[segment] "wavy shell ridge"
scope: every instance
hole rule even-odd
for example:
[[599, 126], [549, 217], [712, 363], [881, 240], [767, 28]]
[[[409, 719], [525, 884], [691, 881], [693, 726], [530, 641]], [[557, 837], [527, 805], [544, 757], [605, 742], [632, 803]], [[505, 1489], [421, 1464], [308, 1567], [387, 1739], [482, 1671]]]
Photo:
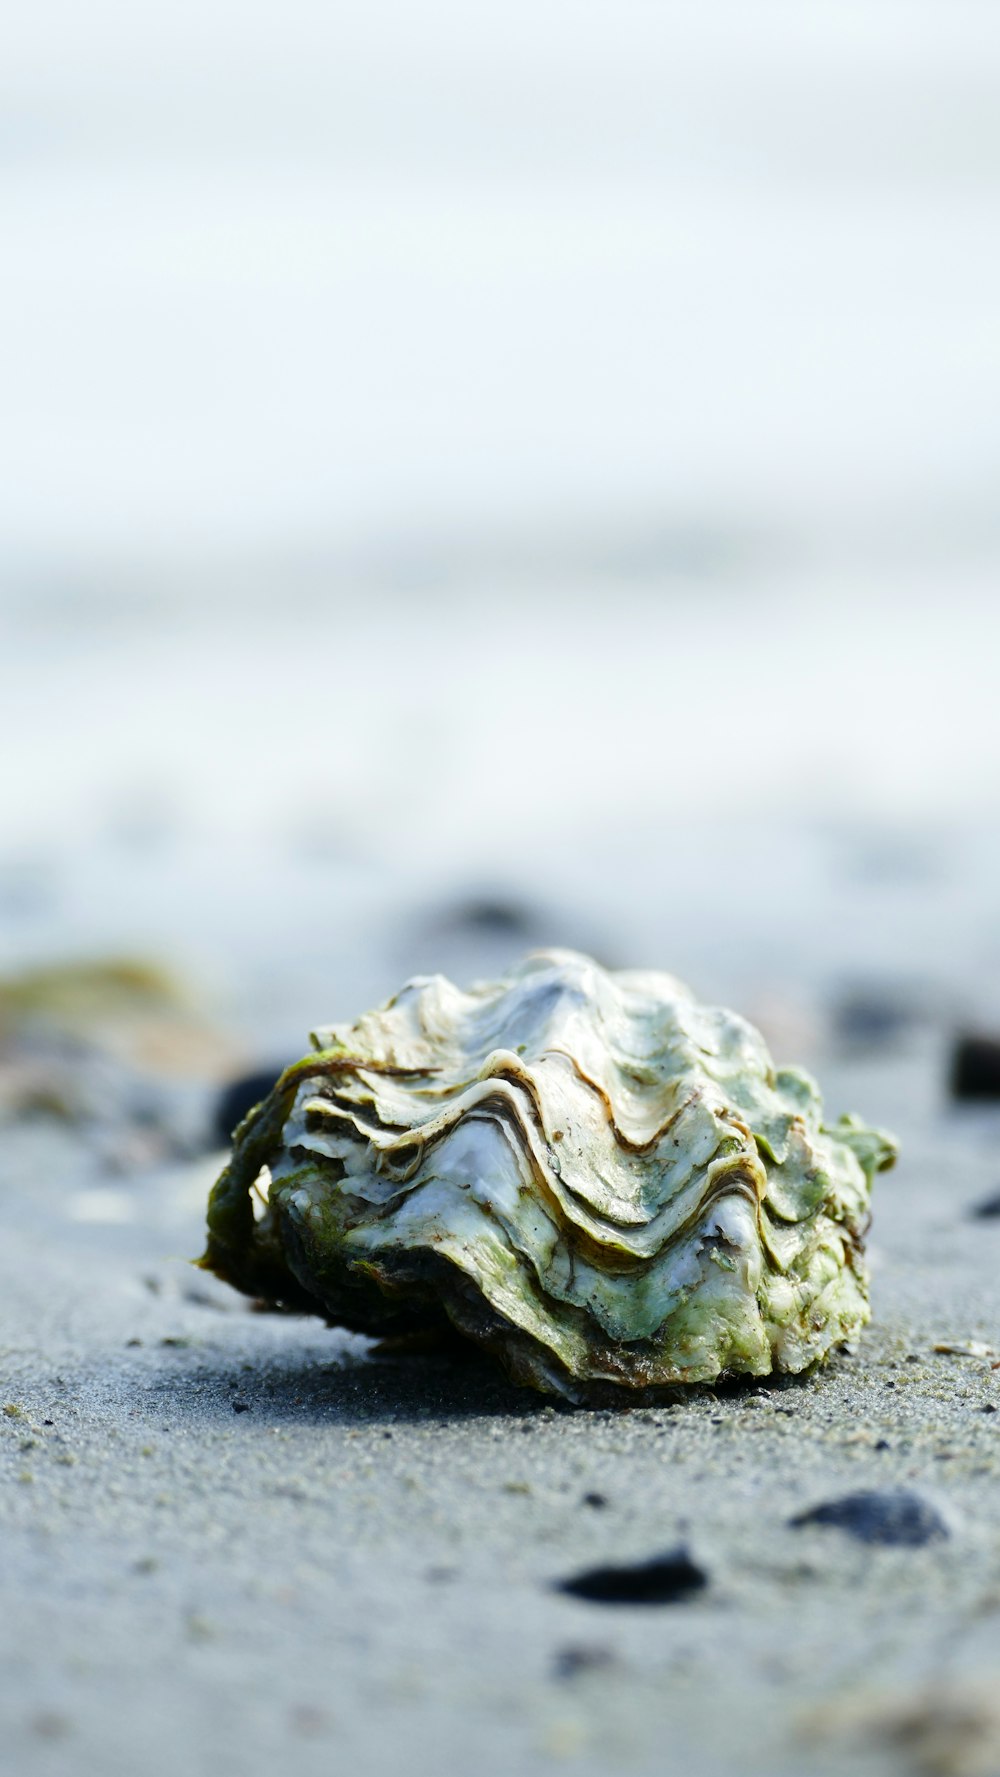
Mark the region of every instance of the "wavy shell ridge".
[[315, 1033], [316, 1052], [295, 1065], [237, 1132], [233, 1160], [212, 1194], [206, 1264], [241, 1287], [310, 1307], [367, 1332], [450, 1323], [498, 1353], [516, 1378], [584, 1400], [605, 1388], [643, 1390], [732, 1374], [804, 1369], [857, 1329], [869, 1314], [863, 1248], [872, 1176], [895, 1158], [893, 1140], [851, 1119], [826, 1127], [817, 1086], [797, 1069], [774, 1071], [761, 1035], [735, 1013], [700, 1006], [671, 975], [633, 971], [613, 974], [573, 952], [537, 952], [502, 980], [462, 991], [441, 977], [418, 977], [374, 1013]]

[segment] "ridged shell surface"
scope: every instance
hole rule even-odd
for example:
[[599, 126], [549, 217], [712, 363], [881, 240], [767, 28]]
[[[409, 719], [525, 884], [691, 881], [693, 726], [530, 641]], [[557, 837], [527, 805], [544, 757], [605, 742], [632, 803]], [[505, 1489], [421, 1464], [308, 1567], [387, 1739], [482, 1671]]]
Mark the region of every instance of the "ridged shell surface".
[[896, 1158], [893, 1139], [849, 1116], [827, 1126], [816, 1084], [800, 1069], [774, 1069], [760, 1033], [730, 1011], [702, 1006], [671, 976], [656, 972], [609, 972], [575, 952], [534, 953], [503, 979], [462, 991], [440, 976], [416, 978], [381, 1009], [314, 1034], [315, 1050], [289, 1068], [237, 1131], [232, 1161], [211, 1193], [206, 1265], [254, 1295], [316, 1310], [337, 1323], [380, 1335], [450, 1324], [494, 1351], [516, 1379], [580, 1401], [735, 1375], [804, 1370], [869, 1318], [863, 1247], [872, 1177]]

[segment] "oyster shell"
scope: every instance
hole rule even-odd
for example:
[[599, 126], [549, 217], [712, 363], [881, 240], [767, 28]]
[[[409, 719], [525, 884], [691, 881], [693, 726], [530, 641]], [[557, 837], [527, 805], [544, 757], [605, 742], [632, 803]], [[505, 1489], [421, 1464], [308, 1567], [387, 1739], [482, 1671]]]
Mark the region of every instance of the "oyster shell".
[[816, 1084], [799, 1069], [774, 1069], [760, 1033], [729, 1010], [700, 1006], [677, 980], [658, 972], [608, 972], [580, 954], [550, 950], [532, 954], [503, 979], [462, 991], [442, 976], [417, 977], [374, 1013], [314, 1034], [315, 1051], [291, 1066], [236, 1131], [233, 1157], [210, 1196], [205, 1266], [251, 1294], [320, 1312], [336, 1323], [379, 1336], [450, 1324], [495, 1352], [515, 1379], [580, 1401], [740, 1374], [802, 1371], [858, 1329], [870, 1315], [863, 1249], [872, 1176], [895, 1160], [895, 1141], [850, 1116], [827, 1126]]

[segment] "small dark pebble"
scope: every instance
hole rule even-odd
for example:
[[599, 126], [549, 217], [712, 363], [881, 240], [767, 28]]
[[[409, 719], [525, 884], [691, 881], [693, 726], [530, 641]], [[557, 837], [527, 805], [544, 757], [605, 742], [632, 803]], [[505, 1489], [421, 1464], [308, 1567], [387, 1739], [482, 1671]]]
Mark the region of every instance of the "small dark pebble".
[[596, 1509], [601, 1509], [607, 1507], [609, 1501], [606, 1495], [597, 1491], [591, 1491], [584, 1494], [582, 1500], [583, 1504]]
[[255, 1105], [268, 1095], [282, 1070], [277, 1066], [248, 1073], [228, 1083], [220, 1092], [215, 1104], [212, 1120], [212, 1132], [220, 1145], [229, 1145], [237, 1126]]
[[528, 942], [536, 928], [536, 918], [528, 907], [515, 901], [487, 894], [479, 896], [472, 896], [452, 908], [442, 921], [453, 929], [488, 937], [514, 938]]
[[976, 1034], [963, 1034], [956, 1039], [952, 1052], [950, 1070], [950, 1088], [952, 1096], [959, 1100], [1000, 1100], [1000, 1038]]
[[708, 1582], [708, 1575], [691, 1557], [683, 1546], [647, 1561], [633, 1564], [598, 1566], [554, 1584], [556, 1589], [575, 1597], [596, 1603], [656, 1605], [677, 1601], [705, 1587]]
[[556, 1651], [553, 1664], [555, 1677], [567, 1680], [587, 1671], [605, 1670], [617, 1664], [617, 1657], [612, 1649], [601, 1644], [571, 1644]]
[[233, 1400], [231, 1404], [234, 1412], [240, 1414], [251, 1410], [251, 1404], [240, 1400]]
[[994, 1219], [1000, 1217], [1000, 1191], [978, 1201], [968, 1212], [971, 1219]]
[[874, 1449], [876, 1452], [889, 1450], [892, 1447], [887, 1439], [879, 1438], [874, 1445]]
[[903, 996], [895, 995], [890, 988], [884, 992], [859, 989], [845, 991], [833, 1007], [833, 1021], [836, 1034], [840, 1041], [847, 1046], [871, 1050], [888, 1047], [900, 1040], [914, 1020], [914, 1009]]
[[995, 1403], [986, 1403], [979, 1409], [982, 1413], [991, 1414], [996, 1413], [998, 1409]]
[[35, 1714], [30, 1724], [34, 1733], [43, 1740], [60, 1740], [72, 1733], [72, 1723], [70, 1718], [55, 1710], [42, 1710]]
[[793, 1517], [789, 1522], [794, 1527], [816, 1524], [834, 1526], [869, 1544], [898, 1545], [914, 1547], [949, 1537], [950, 1531], [937, 1509], [918, 1494], [904, 1489], [894, 1490], [864, 1490], [825, 1502]]
[[332, 1723], [332, 1718], [327, 1711], [318, 1706], [310, 1704], [298, 1704], [289, 1712], [289, 1722], [292, 1729], [298, 1734], [308, 1738], [320, 1737], [328, 1731]]
[[214, 1296], [208, 1290], [188, 1286], [181, 1291], [182, 1299], [189, 1304], [196, 1306], [224, 1312], [228, 1310], [228, 1303]]

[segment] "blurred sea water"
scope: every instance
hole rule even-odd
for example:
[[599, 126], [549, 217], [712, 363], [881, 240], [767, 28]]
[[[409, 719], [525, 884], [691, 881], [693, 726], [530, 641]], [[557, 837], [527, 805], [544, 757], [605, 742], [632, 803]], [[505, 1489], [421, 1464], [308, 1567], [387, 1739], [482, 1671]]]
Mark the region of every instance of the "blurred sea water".
[[0, 65], [1, 316], [7, 348], [0, 430], [0, 733], [0, 958], [133, 944], [183, 953], [231, 978], [288, 978], [297, 1017], [311, 969], [323, 971], [316, 1017], [388, 989], [432, 948], [420, 923], [467, 894], [503, 892], [540, 910], [532, 932], [695, 973], [705, 991], [857, 966], [955, 975], [988, 1006], [1000, 990], [994, 914], [1000, 877], [996, 668], [1000, 638], [1000, 302], [1000, 20], [989, 4], [503, 6], [236, 7], [226, 0], [144, 14], [111, 0], [81, 10], [55, 0], [20, 14]]
[[446, 0], [415, 8], [387, 0], [359, 9], [294, 0], [282, 7], [185, 0], [155, 15], [106, 0], [86, 8], [45, 0], [10, 23], [0, 75], [4, 261], [3, 581], [36, 599], [53, 586], [85, 599], [115, 574], [141, 598], [164, 571], [302, 558], [379, 564], [459, 550], [541, 553], [582, 531], [584, 547], [693, 535], [924, 555], [997, 549], [997, 350], [1000, 21], [986, 0], [698, 6], [686, 1], [460, 7]]

